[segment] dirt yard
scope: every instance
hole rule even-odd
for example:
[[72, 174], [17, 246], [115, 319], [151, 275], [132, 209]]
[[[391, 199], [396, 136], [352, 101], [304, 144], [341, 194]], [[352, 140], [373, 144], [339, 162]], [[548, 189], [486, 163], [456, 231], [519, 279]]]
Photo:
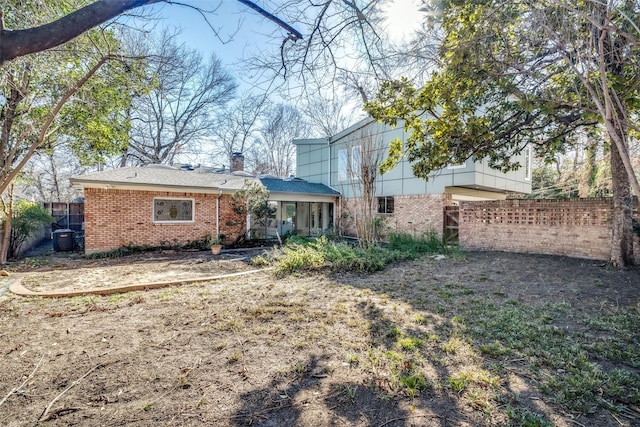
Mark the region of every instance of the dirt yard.
[[[597, 262], [556, 257], [495, 253], [468, 253], [442, 260], [426, 257], [394, 266], [372, 275], [308, 273], [279, 279], [267, 271], [224, 279], [114, 295], [65, 298], [20, 297], [7, 293], [0, 304], [0, 425], [203, 426], [480, 426], [501, 425], [624, 426], [640, 425], [639, 391], [630, 398], [624, 390], [610, 408], [585, 402], [585, 410], [563, 404], [551, 378], [565, 378], [573, 369], [542, 360], [542, 353], [518, 347], [519, 335], [513, 330], [516, 344], [502, 352], [510, 338], [501, 335], [489, 336], [496, 326], [479, 325], [473, 320], [510, 307], [535, 316], [541, 313], [552, 343], [564, 349], [578, 341], [590, 359], [602, 364], [602, 370], [622, 369], [637, 380], [640, 352], [637, 324], [629, 326], [630, 335], [621, 340], [622, 356], [606, 356], [599, 343], [606, 333], [594, 323], [608, 316], [639, 311], [640, 270], [614, 270]], [[252, 253], [226, 254], [218, 259], [205, 252], [183, 253], [161, 252], [109, 260], [54, 258], [33, 259], [10, 267], [11, 278], [20, 277], [25, 287], [34, 291], [71, 290], [206, 277], [256, 269], [247, 262]]]

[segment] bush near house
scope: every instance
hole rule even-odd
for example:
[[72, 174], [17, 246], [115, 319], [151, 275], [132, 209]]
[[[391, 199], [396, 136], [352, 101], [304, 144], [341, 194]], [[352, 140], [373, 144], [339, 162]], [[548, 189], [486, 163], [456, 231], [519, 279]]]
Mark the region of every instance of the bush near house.
[[387, 245], [373, 245], [366, 247], [354, 246], [344, 241], [331, 240], [324, 236], [317, 238], [303, 238], [296, 236], [289, 238], [284, 246], [253, 260], [254, 264], [267, 265], [274, 265], [279, 274], [283, 275], [305, 270], [312, 270], [325, 269], [358, 272], [372, 272], [381, 270], [393, 262], [404, 260], [414, 259], [421, 255], [430, 253], [437, 254], [450, 254], [456, 252], [456, 248], [448, 246], [436, 233], [430, 232], [416, 238], [409, 234], [391, 234]]
[[9, 246], [8, 257], [11, 258], [17, 257], [26, 241], [37, 232], [41, 230], [44, 225], [55, 223], [55, 220], [44, 207], [37, 203], [24, 200], [18, 200], [13, 208]]

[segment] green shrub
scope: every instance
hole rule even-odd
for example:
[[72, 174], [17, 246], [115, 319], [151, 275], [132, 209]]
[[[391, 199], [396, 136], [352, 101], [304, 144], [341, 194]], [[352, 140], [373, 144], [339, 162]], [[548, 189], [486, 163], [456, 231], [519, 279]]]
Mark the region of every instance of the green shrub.
[[357, 272], [372, 272], [384, 269], [386, 265], [402, 260], [413, 259], [421, 254], [430, 253], [449, 253], [453, 251], [434, 233], [417, 239], [405, 234], [394, 234], [388, 247], [384, 247], [372, 245], [365, 248], [351, 245], [344, 241], [333, 241], [324, 236], [317, 238], [307, 238], [296, 236], [291, 236], [282, 249], [273, 254], [273, 258], [277, 271], [281, 274], [287, 274], [303, 270], [313, 270], [325, 268], [333, 270]]
[[39, 204], [22, 199], [16, 202], [13, 211], [11, 223], [11, 229], [8, 256], [13, 257], [17, 256], [20, 250], [29, 237], [40, 230], [46, 224], [53, 224], [55, 220], [44, 207]]
[[389, 235], [389, 249], [396, 250], [407, 253], [412, 253], [417, 255], [421, 254], [432, 253], [446, 254], [451, 253], [457, 249], [449, 245], [448, 245], [445, 238], [432, 231], [424, 233], [420, 237], [415, 237], [408, 233], [393, 233]]

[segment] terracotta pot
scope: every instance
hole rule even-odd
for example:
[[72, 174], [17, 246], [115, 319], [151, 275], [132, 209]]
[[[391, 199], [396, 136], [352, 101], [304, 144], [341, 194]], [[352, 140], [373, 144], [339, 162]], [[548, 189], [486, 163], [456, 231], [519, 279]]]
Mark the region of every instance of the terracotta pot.
[[218, 255], [220, 254], [222, 249], [222, 245], [212, 245], [211, 247], [211, 251], [213, 255]]

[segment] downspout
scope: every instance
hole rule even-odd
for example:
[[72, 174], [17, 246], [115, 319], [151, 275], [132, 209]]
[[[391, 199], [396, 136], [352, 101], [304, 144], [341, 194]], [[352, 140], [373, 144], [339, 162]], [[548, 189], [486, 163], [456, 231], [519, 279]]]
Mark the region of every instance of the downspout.
[[331, 141], [331, 137], [329, 137], [327, 138], [328, 150], [328, 177], [327, 184], [330, 188], [331, 186]]
[[222, 194], [222, 190], [219, 190], [219, 193], [216, 199], [216, 238], [220, 236], [220, 201]]

